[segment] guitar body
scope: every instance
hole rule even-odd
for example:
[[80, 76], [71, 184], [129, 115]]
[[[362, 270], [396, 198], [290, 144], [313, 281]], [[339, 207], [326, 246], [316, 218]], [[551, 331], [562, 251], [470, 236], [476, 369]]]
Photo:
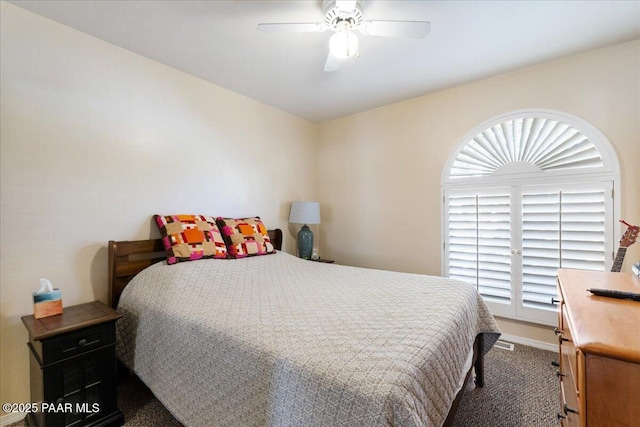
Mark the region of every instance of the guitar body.
[[627, 248], [636, 242], [640, 233], [640, 227], [636, 226], [633, 226], [622, 220], [619, 221], [628, 227], [627, 228], [620, 241], [620, 246], [617, 253], [612, 266], [611, 272], [620, 272], [626, 253]]

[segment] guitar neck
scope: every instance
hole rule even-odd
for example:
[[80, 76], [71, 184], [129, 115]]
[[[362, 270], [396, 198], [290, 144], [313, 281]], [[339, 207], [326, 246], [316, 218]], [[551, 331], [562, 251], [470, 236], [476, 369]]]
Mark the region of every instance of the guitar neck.
[[611, 272], [620, 272], [625, 256], [627, 248], [628, 247], [624, 247], [620, 246], [618, 250], [617, 254], [614, 260]]

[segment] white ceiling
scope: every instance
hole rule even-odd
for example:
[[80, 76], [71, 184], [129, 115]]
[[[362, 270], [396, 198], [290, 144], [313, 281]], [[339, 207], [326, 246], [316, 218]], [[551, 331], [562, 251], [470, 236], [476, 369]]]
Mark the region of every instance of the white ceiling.
[[366, 0], [363, 17], [368, 20], [426, 20], [431, 22], [431, 34], [421, 40], [360, 36], [360, 58], [346, 61], [339, 70], [331, 73], [323, 72], [331, 33], [271, 34], [256, 31], [257, 23], [302, 22], [317, 22], [322, 20], [321, 0], [257, 1], [109, 1], [11, 1], [16, 5], [157, 61], [314, 122], [319, 122], [355, 113], [488, 77], [536, 65], [570, 55], [640, 38], [640, 1], [400, 1]]

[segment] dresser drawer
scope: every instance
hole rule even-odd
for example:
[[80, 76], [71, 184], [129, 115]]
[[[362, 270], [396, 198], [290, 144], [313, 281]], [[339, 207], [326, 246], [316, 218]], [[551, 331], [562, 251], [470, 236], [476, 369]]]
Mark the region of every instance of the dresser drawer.
[[53, 363], [107, 346], [111, 345], [115, 345], [115, 322], [110, 322], [63, 334], [40, 341], [32, 341], [30, 342], [34, 351], [44, 366]]
[[561, 378], [560, 382], [561, 398], [562, 411], [564, 415], [570, 418], [575, 418], [571, 415], [578, 415], [580, 411], [579, 408], [578, 396], [576, 391], [576, 387], [571, 377], [566, 376]]
[[[560, 336], [561, 341], [560, 350], [560, 375], [561, 407], [561, 414], [565, 417], [563, 420], [563, 425], [568, 426], [580, 426], [580, 421], [579, 414], [580, 410], [579, 401], [579, 394], [577, 384], [577, 371], [575, 347], [573, 342], [565, 335], [566, 329]], [[568, 334], [569, 338], [572, 335]]]
[[[557, 326], [560, 331], [564, 327], [563, 322], [562, 316], [565, 309], [564, 304], [565, 304], [562, 289], [559, 282], [557, 282], [557, 311], [558, 319]], [[552, 302], [553, 304], [554, 300], [552, 297]]]
[[[577, 356], [576, 349], [571, 331], [565, 316], [563, 315], [564, 326], [559, 337], [560, 341], [560, 361], [562, 373], [571, 377], [573, 386], [577, 386], [578, 371], [577, 366]], [[573, 388], [578, 392], [577, 391], [577, 387]]]

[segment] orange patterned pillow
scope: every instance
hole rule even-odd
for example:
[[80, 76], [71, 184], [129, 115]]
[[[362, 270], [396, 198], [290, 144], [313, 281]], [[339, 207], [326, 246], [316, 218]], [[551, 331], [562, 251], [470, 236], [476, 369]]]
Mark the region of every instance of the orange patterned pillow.
[[216, 221], [218, 225], [227, 246], [229, 256], [233, 258], [240, 258], [250, 256], [262, 255], [274, 253], [275, 249], [269, 237], [267, 229], [259, 217], [245, 218], [235, 219], [218, 217]]
[[210, 216], [198, 215], [175, 215], [165, 216], [155, 215], [154, 219], [160, 231], [167, 256], [167, 264], [174, 264], [178, 262], [209, 258], [227, 258], [227, 248], [214, 218]]

